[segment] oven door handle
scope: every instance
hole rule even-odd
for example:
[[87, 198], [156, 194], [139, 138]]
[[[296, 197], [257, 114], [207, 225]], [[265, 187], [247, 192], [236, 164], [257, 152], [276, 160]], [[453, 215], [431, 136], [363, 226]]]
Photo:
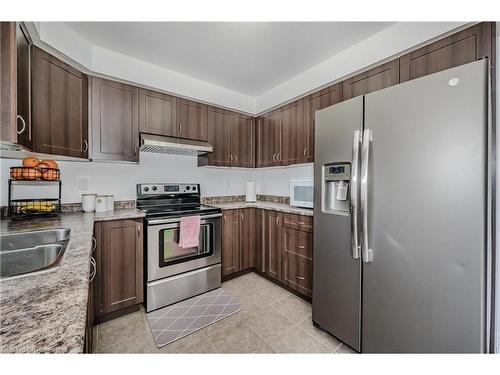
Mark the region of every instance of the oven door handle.
[[[180, 218], [178, 216], [177, 218], [149, 220], [148, 218], [147, 221], [148, 225], [154, 225], [172, 223], [176, 223], [180, 222]], [[217, 218], [223, 217], [222, 216], [221, 212], [220, 214], [204, 215], [201, 216], [201, 220]]]

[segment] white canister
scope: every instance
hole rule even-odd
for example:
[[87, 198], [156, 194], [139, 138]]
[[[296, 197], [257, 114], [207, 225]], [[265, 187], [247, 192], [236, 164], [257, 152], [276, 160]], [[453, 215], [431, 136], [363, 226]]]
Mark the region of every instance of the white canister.
[[97, 194], [82, 194], [82, 208], [84, 212], [93, 212], [95, 209], [95, 199]]
[[112, 194], [108, 194], [107, 197], [107, 210], [109, 211], [113, 211], [114, 209], [114, 195]]
[[107, 210], [107, 196], [105, 195], [96, 195], [95, 200], [95, 212], [97, 213], [102, 212], [106, 212]]

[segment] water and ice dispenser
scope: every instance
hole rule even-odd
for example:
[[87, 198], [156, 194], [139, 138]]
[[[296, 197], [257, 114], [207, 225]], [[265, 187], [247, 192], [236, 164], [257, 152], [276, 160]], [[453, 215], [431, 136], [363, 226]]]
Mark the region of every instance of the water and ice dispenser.
[[350, 191], [351, 167], [351, 163], [331, 163], [323, 165], [322, 198], [322, 211], [326, 213], [345, 215], [350, 215]]

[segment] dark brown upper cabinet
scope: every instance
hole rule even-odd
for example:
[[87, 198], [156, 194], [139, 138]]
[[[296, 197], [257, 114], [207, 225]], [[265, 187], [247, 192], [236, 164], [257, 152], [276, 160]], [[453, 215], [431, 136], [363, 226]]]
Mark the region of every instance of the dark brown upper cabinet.
[[281, 144], [279, 155], [279, 161], [280, 165], [287, 165], [308, 162], [309, 133], [307, 125], [305, 122], [304, 105], [304, 100], [302, 99], [280, 108], [281, 126], [280, 130]]
[[31, 49], [29, 37], [23, 23], [16, 23], [17, 66], [17, 125], [17, 142], [22, 145], [30, 149], [33, 149], [33, 136], [31, 118], [31, 76], [30, 57]]
[[250, 116], [214, 107], [208, 107], [208, 141], [214, 148], [214, 152], [202, 155], [198, 159], [198, 166], [206, 165], [240, 167], [255, 167], [255, 132], [254, 119]]
[[304, 98], [305, 125], [305, 129], [307, 129], [307, 149], [305, 152], [305, 162], [314, 162], [314, 147], [315, 125], [315, 112], [340, 102], [342, 99], [342, 83], [338, 83], [323, 89]]
[[17, 83], [16, 64], [17, 59], [16, 46], [16, 22], [0, 22], [0, 140], [12, 142], [17, 142], [17, 131], [21, 129], [23, 125], [16, 125], [17, 104], [16, 103], [16, 87]]
[[281, 110], [276, 110], [263, 115], [257, 118], [256, 133], [256, 167], [267, 167], [280, 165], [279, 159], [280, 155], [279, 155], [281, 147]]
[[492, 23], [488, 22], [483, 22], [411, 52], [400, 57], [400, 76], [401, 82], [406, 81], [464, 64], [475, 61], [487, 56], [491, 57], [492, 46], [491, 43]]
[[87, 158], [89, 146], [88, 139], [88, 123], [87, 119], [88, 107], [88, 83], [86, 75], [51, 55], [36, 47], [32, 47], [32, 115], [33, 137], [33, 149], [37, 152], [83, 158]]
[[383, 64], [354, 76], [343, 81], [343, 92], [342, 99], [347, 100], [354, 97], [362, 95], [398, 84], [400, 82], [399, 77], [399, 59], [396, 59]]
[[176, 108], [177, 104], [177, 98], [166, 94], [144, 89], [139, 89], [139, 128], [141, 132], [158, 135], [176, 137], [177, 135]]
[[208, 141], [213, 147], [213, 152], [203, 155], [199, 159], [199, 165], [225, 166], [231, 166], [231, 145], [230, 141], [231, 127], [231, 112], [215, 107], [208, 107]]
[[254, 119], [249, 116], [233, 112], [231, 120], [230, 143], [231, 144], [230, 157], [231, 166], [242, 167], [255, 167], [255, 147], [254, 143], [255, 137]]
[[208, 109], [207, 105], [184, 99], [177, 99], [177, 114], [176, 114], [178, 126], [177, 133], [177, 137], [182, 138], [201, 141], [208, 141], [207, 113]]
[[128, 161], [137, 162], [139, 159], [139, 131], [138, 127], [139, 119], [139, 89], [133, 86], [92, 76], [91, 81], [91, 112], [92, 148], [92, 160], [120, 161]]

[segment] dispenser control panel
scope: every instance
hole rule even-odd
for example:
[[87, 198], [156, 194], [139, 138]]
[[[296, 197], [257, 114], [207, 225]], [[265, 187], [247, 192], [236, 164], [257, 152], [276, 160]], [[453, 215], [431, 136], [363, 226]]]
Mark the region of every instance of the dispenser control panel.
[[324, 181], [339, 181], [344, 180], [342, 181], [350, 180], [351, 176], [351, 166], [349, 162], [344, 164], [340, 164], [330, 165], [325, 166], [324, 175]]

